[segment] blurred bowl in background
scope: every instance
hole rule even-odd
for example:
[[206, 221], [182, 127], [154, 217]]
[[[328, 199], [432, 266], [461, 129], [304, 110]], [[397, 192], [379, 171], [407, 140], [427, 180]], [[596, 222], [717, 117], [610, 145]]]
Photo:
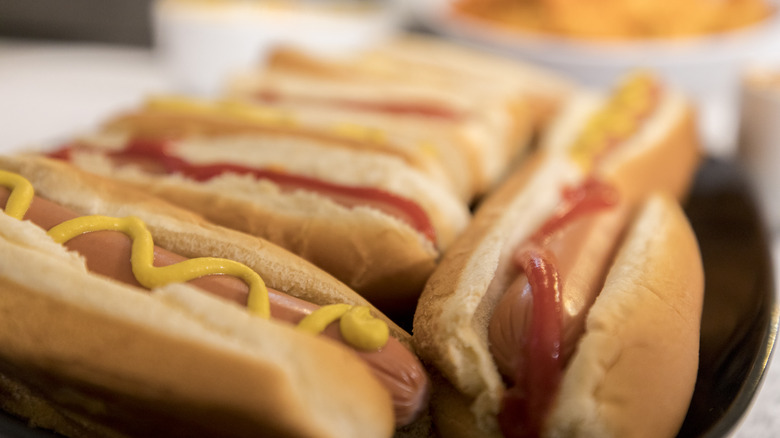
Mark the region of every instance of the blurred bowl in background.
[[333, 54], [348, 53], [371, 45], [394, 34], [400, 28], [402, 15], [394, 1], [345, 0], [323, 1], [287, 0], [157, 0], [152, 11], [155, 49], [161, 58], [161, 62], [175, 91], [206, 96], [216, 95], [220, 90], [226, 77], [231, 74], [261, 64], [270, 47], [279, 44], [285, 44], [320, 53]]
[[421, 25], [433, 31], [469, 44], [529, 61], [564, 73], [586, 86], [604, 89], [613, 86], [616, 80], [627, 71], [638, 68], [646, 68], [658, 72], [667, 83], [687, 93], [699, 105], [700, 129], [710, 153], [717, 156], [728, 156], [735, 152], [738, 122], [740, 72], [745, 63], [752, 60], [771, 57], [780, 58], [780, 19], [776, 13], [760, 23], [726, 33], [674, 39], [605, 41], [590, 41], [511, 30], [487, 24], [483, 21], [471, 20], [451, 11], [452, 0], [420, 0], [410, 5]]

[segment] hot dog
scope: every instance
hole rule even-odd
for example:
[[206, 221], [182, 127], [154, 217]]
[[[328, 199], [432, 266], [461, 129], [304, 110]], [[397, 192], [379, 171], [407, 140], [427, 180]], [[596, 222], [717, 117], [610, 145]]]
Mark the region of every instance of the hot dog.
[[434, 397], [434, 417], [441, 436], [674, 436], [685, 415], [696, 378], [699, 324], [703, 291], [703, 275], [697, 241], [677, 201], [685, 195], [699, 154], [690, 109], [682, 98], [662, 86], [647, 74], [629, 77], [608, 100], [583, 96], [564, 109], [536, 154], [480, 206], [471, 225], [443, 259], [422, 294], [414, 322], [414, 341], [422, 358], [440, 377]]
[[[304, 109], [314, 116], [322, 118], [334, 113], [385, 131], [406, 132], [438, 147], [445, 156], [457, 155], [469, 165], [470, 196], [477, 197], [490, 189], [505, 172], [512, 161], [526, 150], [532, 137], [575, 87], [566, 80], [551, 73], [526, 64], [490, 55], [436, 38], [405, 35], [348, 57], [330, 58], [279, 47], [270, 54], [261, 68], [234, 77], [228, 85], [228, 95], [289, 109]], [[463, 173], [462, 167], [452, 170]]]
[[[38, 157], [0, 158], [0, 198], [4, 255], [0, 301], [4, 313], [0, 373], [53, 406], [66, 418], [119, 433], [157, 434], [187, 426], [186, 434], [214, 419], [201, 433], [235, 436], [258, 432], [314, 436], [371, 435], [389, 436], [394, 428], [412, 423], [426, 408], [428, 385], [424, 370], [405, 345], [408, 335], [339, 282], [301, 260], [261, 240], [207, 224], [195, 216], [92, 175], [81, 173], [65, 164]], [[189, 377], [213, 374], [213, 383], [198, 382], [204, 389], [192, 392], [176, 373]], [[109, 351], [117, 333], [132, 337], [127, 355]], [[3, 407], [38, 420], [41, 412], [25, 412], [23, 403], [4, 397]], [[125, 416], [132, 412], [158, 420], [160, 424], [140, 423]], [[200, 419], [191, 417], [205, 405], [216, 413]], [[15, 311], [38, 312], [50, 319], [15, 316]], [[185, 357], [197, 362], [187, 365], [192, 372], [179, 370]], [[334, 324], [324, 312], [337, 312]], [[301, 333], [325, 330], [321, 337]], [[189, 286], [168, 284], [193, 279]], [[125, 384], [130, 382], [144, 386], [144, 391]], [[232, 301], [249, 308], [249, 312], [227, 302]], [[152, 294], [138, 294], [144, 288], [153, 288]], [[94, 405], [109, 407], [92, 413]], [[183, 408], [202, 405], [190, 413]], [[357, 327], [348, 328], [350, 317]], [[338, 388], [337, 380], [350, 389]], [[56, 389], [45, 387], [55, 381]], [[241, 373], [233, 378], [224, 374]]]
[[426, 138], [416, 138], [396, 130], [382, 129], [363, 123], [362, 119], [351, 114], [343, 114], [338, 111], [330, 111], [325, 114], [305, 108], [279, 108], [227, 98], [216, 100], [199, 99], [177, 95], [161, 95], [148, 98], [143, 108], [118, 115], [105, 124], [105, 129], [114, 132], [130, 132], [137, 136], [179, 138], [197, 135], [215, 137], [254, 133], [260, 135], [285, 134], [289, 137], [300, 137], [344, 148], [369, 150], [377, 154], [393, 157], [423, 173], [435, 183], [453, 191], [461, 198], [466, 199], [464, 176], [454, 176], [455, 169], [462, 170], [465, 165], [461, 163], [454, 163], [440, 150], [436, 149], [437, 144]]
[[447, 189], [395, 156], [356, 146], [353, 140], [313, 133], [309, 130], [291, 128], [282, 121], [257, 124], [247, 119], [246, 112], [237, 115], [234, 106], [181, 99], [157, 100], [138, 111], [109, 121], [99, 133], [76, 140], [53, 154], [89, 171], [119, 179], [203, 215], [212, 222], [268, 239], [321, 267], [361, 294], [387, 314], [410, 314], [427, 278], [434, 267], [439, 255], [465, 226], [470, 216], [467, 206]]

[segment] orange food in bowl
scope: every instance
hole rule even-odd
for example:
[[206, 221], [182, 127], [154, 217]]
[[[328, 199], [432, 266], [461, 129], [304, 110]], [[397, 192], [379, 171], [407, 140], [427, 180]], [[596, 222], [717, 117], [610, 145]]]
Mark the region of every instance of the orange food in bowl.
[[765, 19], [774, 13], [773, 7], [764, 0], [455, 0], [454, 11], [459, 15], [483, 20], [502, 27], [533, 32], [578, 38], [619, 40], [632, 39], [663, 39], [696, 36], [729, 31], [755, 24]]

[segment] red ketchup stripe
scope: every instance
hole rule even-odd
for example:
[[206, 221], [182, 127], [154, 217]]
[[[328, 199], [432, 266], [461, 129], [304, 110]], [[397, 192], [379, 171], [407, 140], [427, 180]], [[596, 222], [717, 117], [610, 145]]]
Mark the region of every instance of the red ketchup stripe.
[[[227, 173], [250, 175], [258, 179], [267, 179], [280, 186], [283, 191], [291, 191], [299, 189], [314, 192], [327, 197], [339, 204], [347, 207], [362, 206], [373, 207], [401, 220], [426, 237], [430, 242], [435, 244], [436, 238], [435, 230], [426, 213], [417, 203], [385, 191], [366, 187], [353, 187], [334, 184], [303, 176], [265, 169], [261, 169], [229, 163], [217, 163], [206, 165], [195, 165], [168, 152], [173, 143], [169, 141], [142, 139], [131, 139], [123, 150], [110, 153], [111, 157], [128, 162], [137, 162], [159, 168], [159, 171], [170, 174], [175, 173], [183, 175], [197, 181], [203, 182]], [[66, 146], [48, 155], [49, 157], [69, 160], [73, 149], [82, 146]]]
[[62, 160], [66, 161], [70, 161], [74, 146], [70, 145], [66, 145], [54, 151], [48, 153], [47, 156], [50, 158]]
[[345, 99], [323, 98], [296, 96], [284, 96], [269, 89], [255, 93], [256, 99], [267, 104], [278, 104], [284, 102], [296, 102], [321, 105], [384, 114], [418, 116], [442, 119], [452, 121], [458, 121], [463, 118], [462, 114], [454, 110], [432, 104], [399, 102], [375, 101], [365, 101]]
[[560, 382], [563, 367], [561, 355], [562, 333], [561, 296], [558, 272], [551, 260], [551, 255], [546, 253], [544, 249], [535, 245], [516, 256], [515, 261], [527, 276], [533, 297], [533, 302], [530, 338], [526, 344], [528, 361], [532, 366], [517, 371], [514, 385], [505, 392], [498, 419], [503, 435], [508, 438], [537, 437], [541, 429], [542, 421], [554, 398]]
[[527, 277], [533, 301], [528, 339], [521, 339], [518, 347], [529, 360], [520, 363], [511, 379], [513, 383], [505, 392], [498, 418], [499, 424], [505, 437], [510, 438], [536, 437], [540, 432], [543, 421], [559, 387], [564, 365], [561, 353], [563, 339], [562, 292], [554, 256], [547, 247], [550, 239], [564, 228], [582, 217], [599, 212], [617, 205], [620, 196], [615, 187], [606, 182], [590, 177], [577, 186], [564, 188], [560, 208], [532, 234], [527, 243], [520, 246], [514, 256], [514, 263]]
[[615, 186], [590, 176], [578, 186], [568, 186], [563, 189], [562, 202], [557, 209], [530, 238], [530, 241], [541, 244], [548, 241], [555, 233], [564, 228], [570, 223], [583, 216], [601, 211], [606, 208], [616, 206], [619, 200], [619, 194]]
[[[516, 249], [514, 263], [526, 275], [532, 296], [531, 320], [527, 339], [518, 340], [517, 351], [522, 351], [529, 360], [519, 362], [512, 376], [505, 376], [512, 380], [512, 384], [505, 393], [498, 418], [501, 429], [505, 437], [537, 437], [541, 431], [542, 421], [546, 416], [559, 387], [564, 365], [562, 356], [563, 328], [559, 274], [554, 262], [556, 256], [550, 252], [548, 243], [564, 228], [580, 218], [615, 206], [619, 200], [619, 193], [615, 187], [591, 176], [577, 186], [564, 188], [561, 203], [558, 208], [527, 241]], [[660, 100], [661, 88], [654, 82], [649, 88], [649, 104], [634, 116], [637, 126], [643, 123], [655, 110]], [[615, 136], [607, 139], [607, 145], [594, 160], [596, 164], [633, 134], [628, 133], [622, 136]]]
[[457, 120], [461, 117], [454, 111], [432, 105], [408, 103], [378, 102], [365, 102], [340, 99], [332, 101], [335, 105], [357, 110], [362, 110], [389, 114], [406, 115], [414, 115], [451, 120]]

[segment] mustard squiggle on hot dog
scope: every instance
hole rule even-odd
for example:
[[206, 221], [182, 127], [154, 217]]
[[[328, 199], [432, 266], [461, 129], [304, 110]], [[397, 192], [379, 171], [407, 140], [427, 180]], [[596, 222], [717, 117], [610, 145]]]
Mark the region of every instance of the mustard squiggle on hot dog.
[[121, 232], [132, 238], [131, 262], [134, 275], [140, 284], [150, 289], [173, 283], [185, 282], [208, 275], [219, 274], [231, 275], [241, 279], [250, 287], [248, 305], [250, 311], [264, 318], [270, 318], [270, 307], [267, 290], [261, 277], [247, 266], [232, 260], [209, 257], [203, 257], [186, 260], [172, 265], [161, 267], [153, 267], [154, 255], [154, 244], [151, 234], [142, 220], [133, 216], [121, 218], [94, 215], [84, 216], [69, 220], [51, 228], [48, 233], [56, 242], [62, 244], [84, 233], [107, 230]]
[[[267, 288], [261, 277], [247, 266], [233, 260], [210, 257], [200, 257], [161, 267], [154, 267], [154, 244], [151, 234], [142, 220], [136, 217], [118, 218], [94, 215], [75, 218], [61, 223], [51, 228], [47, 233], [57, 242], [62, 244], [82, 234], [97, 231], [109, 230], [122, 232], [132, 239], [131, 265], [135, 277], [141, 285], [150, 289], [173, 283], [185, 282], [208, 275], [218, 274], [235, 276], [250, 286], [247, 305], [252, 313], [264, 318], [270, 318], [270, 307]], [[367, 307], [340, 304], [337, 318], [333, 316], [333, 306], [324, 306], [306, 317], [299, 325], [304, 331], [319, 333], [332, 322], [339, 320], [341, 333], [347, 343], [361, 350], [378, 350], [387, 343], [390, 331], [384, 322], [372, 317]], [[34, 189], [31, 183], [19, 174], [0, 170], [0, 185], [8, 188], [11, 192], [4, 212], [21, 221], [34, 199]], [[318, 331], [311, 328], [318, 327]]]
[[340, 319], [340, 326], [341, 334], [347, 342], [353, 345], [383, 345], [389, 334], [389, 330], [386, 324], [370, 315], [368, 307], [362, 306], [352, 306], [345, 304], [333, 304], [324, 306], [301, 320], [298, 325], [300, 329], [312, 333], [320, 333], [332, 322]]
[[22, 220], [26, 212], [28, 211], [34, 197], [34, 189], [31, 183], [25, 178], [20, 175], [0, 170], [0, 183], [11, 191], [5, 210], [6, 214], [18, 220]]

